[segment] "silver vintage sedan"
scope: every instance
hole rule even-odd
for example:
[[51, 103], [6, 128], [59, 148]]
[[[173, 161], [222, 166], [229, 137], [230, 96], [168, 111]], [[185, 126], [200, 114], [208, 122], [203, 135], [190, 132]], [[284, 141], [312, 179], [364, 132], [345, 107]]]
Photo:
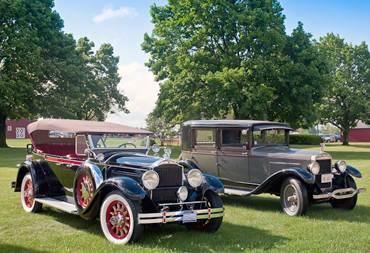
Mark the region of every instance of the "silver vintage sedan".
[[309, 205], [319, 203], [330, 202], [332, 207], [350, 210], [356, 206], [358, 193], [365, 191], [365, 189], [358, 189], [353, 177], [362, 178], [361, 173], [356, 169], [348, 165], [342, 159], [333, 163], [331, 155], [325, 152], [322, 145], [321, 151], [313, 151], [293, 149], [289, 147], [289, 133], [292, 129], [288, 124], [276, 122], [243, 120], [195, 120], [182, 123], [182, 152], [179, 159], [180, 164], [184, 164], [189, 169], [198, 168], [204, 173], [216, 176], [225, 185], [225, 194], [247, 196], [253, 194], [268, 193], [280, 196], [282, 208], [287, 215], [294, 216], [304, 215]]

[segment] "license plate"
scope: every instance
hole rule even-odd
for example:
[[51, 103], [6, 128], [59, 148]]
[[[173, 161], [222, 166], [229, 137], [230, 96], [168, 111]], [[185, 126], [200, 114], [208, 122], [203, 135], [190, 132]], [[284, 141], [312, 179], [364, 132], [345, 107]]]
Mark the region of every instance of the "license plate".
[[193, 211], [184, 211], [183, 216], [183, 223], [196, 222], [197, 220], [197, 213]]
[[333, 175], [331, 174], [324, 174], [322, 175], [321, 176], [321, 183], [331, 183], [332, 181]]

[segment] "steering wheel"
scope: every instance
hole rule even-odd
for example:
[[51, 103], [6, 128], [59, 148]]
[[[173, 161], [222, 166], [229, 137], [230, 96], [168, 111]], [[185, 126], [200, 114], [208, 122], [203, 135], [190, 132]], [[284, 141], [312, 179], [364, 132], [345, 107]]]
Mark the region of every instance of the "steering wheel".
[[137, 146], [133, 143], [125, 143], [120, 145], [117, 147], [122, 147], [123, 145], [125, 149], [127, 145], [132, 145], [135, 149], [136, 147]]

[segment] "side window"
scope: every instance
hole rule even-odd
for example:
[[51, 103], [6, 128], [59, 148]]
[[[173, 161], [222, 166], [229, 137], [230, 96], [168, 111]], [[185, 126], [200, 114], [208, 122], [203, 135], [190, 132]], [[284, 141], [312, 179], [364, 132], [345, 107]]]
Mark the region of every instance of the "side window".
[[270, 145], [286, 145], [285, 136], [285, 130], [281, 129], [268, 129], [270, 130], [253, 131], [253, 146]]
[[76, 150], [75, 150], [77, 155], [84, 155], [84, 152], [86, 148], [88, 148], [85, 136], [83, 135], [79, 135], [77, 136], [76, 137]]
[[247, 145], [249, 133], [249, 131], [245, 129], [223, 129], [222, 132], [222, 148], [241, 148], [245, 149], [248, 145]]
[[215, 130], [213, 129], [195, 129], [195, 145], [198, 146], [210, 146], [215, 147], [216, 142], [215, 135]]

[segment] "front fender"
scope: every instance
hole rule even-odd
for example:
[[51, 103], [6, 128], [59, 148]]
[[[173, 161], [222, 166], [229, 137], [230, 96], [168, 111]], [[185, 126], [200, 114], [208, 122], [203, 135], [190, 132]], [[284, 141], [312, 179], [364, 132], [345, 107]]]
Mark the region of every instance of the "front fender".
[[362, 178], [362, 175], [360, 171], [355, 168], [351, 166], [347, 165], [347, 172], [351, 175], [358, 178]]
[[115, 178], [110, 178], [102, 182], [102, 183], [97, 191], [97, 192], [101, 192], [104, 196], [108, 194], [110, 192], [114, 190], [118, 190], [122, 192], [124, 196], [130, 199], [135, 201], [139, 201], [143, 199], [147, 194], [137, 181], [127, 177], [113, 177]]
[[203, 195], [208, 190], [210, 190], [218, 194], [223, 193], [224, 193], [224, 187], [220, 180], [213, 176], [207, 174], [203, 174], [203, 182], [202, 180], [203, 186]]
[[309, 184], [314, 184], [315, 182], [315, 178], [313, 175], [306, 171], [300, 168], [294, 167], [293, 168], [289, 168], [278, 171], [277, 172], [273, 174], [264, 181], [256, 188], [254, 189], [252, 193], [254, 194], [258, 194], [266, 192], [268, 192], [269, 189], [278, 187], [279, 190], [282, 182], [285, 178], [290, 177], [290, 176], [295, 177], [303, 181], [304, 183]]

